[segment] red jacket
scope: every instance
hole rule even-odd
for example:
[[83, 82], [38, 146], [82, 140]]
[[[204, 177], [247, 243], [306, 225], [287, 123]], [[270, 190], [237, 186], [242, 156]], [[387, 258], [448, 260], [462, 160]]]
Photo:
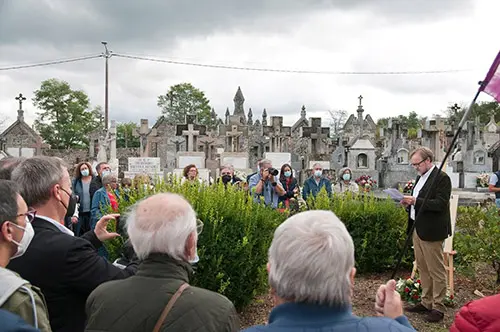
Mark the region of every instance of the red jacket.
[[449, 331], [452, 332], [487, 332], [500, 331], [500, 294], [489, 296], [475, 301], [471, 301], [464, 305], [456, 315], [455, 320]]

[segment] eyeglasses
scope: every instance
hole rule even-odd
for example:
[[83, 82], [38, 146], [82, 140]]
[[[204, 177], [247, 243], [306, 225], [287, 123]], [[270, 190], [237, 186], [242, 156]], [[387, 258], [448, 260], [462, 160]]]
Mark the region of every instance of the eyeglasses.
[[416, 163], [412, 163], [410, 164], [414, 167], [417, 167], [425, 161], [425, 159], [421, 160], [420, 162]]
[[36, 213], [36, 211], [34, 210], [30, 210], [25, 213], [16, 215], [16, 219], [21, 216], [25, 216], [28, 223], [30, 223], [34, 220]]
[[196, 230], [198, 235], [200, 235], [202, 233], [204, 224], [203, 223], [200, 219], [197, 219], [196, 224]]

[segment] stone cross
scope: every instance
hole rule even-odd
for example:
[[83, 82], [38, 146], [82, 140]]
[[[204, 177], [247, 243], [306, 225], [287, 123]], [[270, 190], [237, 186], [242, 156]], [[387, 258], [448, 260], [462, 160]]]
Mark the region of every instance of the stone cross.
[[15, 99], [19, 101], [18, 118], [19, 121], [24, 121], [24, 110], [22, 108], [23, 101], [27, 100], [26, 99], [22, 94], [21, 92]]
[[266, 138], [262, 136], [258, 136], [257, 140], [254, 142], [258, 148], [258, 154], [259, 158], [262, 158], [264, 154], [266, 145], [269, 144], [269, 139]]
[[199, 139], [201, 140], [199, 142], [204, 145], [204, 149], [205, 155], [206, 160], [211, 160], [213, 155], [213, 144], [215, 141], [215, 140], [207, 138], [203, 139]]
[[108, 139], [110, 142], [110, 160], [114, 161], [117, 157], [116, 148], [116, 139], [117, 133], [116, 122], [115, 120], [111, 120], [111, 125], [108, 131]]
[[232, 125], [232, 130], [227, 132], [226, 133], [227, 141], [228, 139], [227, 145], [230, 146], [231, 152], [239, 152], [240, 141], [239, 137], [240, 138], [243, 133], [242, 131], [238, 131], [238, 126], [236, 125]]
[[186, 141], [183, 140], [176, 140], [171, 142], [174, 143], [176, 147], [176, 152], [179, 152], [180, 150], [180, 145]]
[[182, 132], [182, 136], [185, 136], [187, 139], [187, 144], [186, 149], [188, 152], [192, 152], [196, 151], [197, 143], [197, 138], [200, 134], [200, 132], [199, 131], [194, 129], [194, 124], [188, 124], [188, 130], [183, 130]]
[[26, 99], [22, 94], [21, 92], [17, 97], [14, 98], [19, 101], [19, 110], [22, 110], [22, 105], [23, 101], [27, 100]]
[[273, 116], [271, 119], [271, 126], [267, 126], [263, 127], [264, 135], [270, 137], [270, 152], [282, 152], [283, 144], [285, 138], [291, 136], [291, 127], [283, 127], [283, 117], [279, 117]]
[[35, 149], [35, 155], [37, 156], [42, 155], [42, 150], [43, 148], [47, 148], [49, 146], [46, 144], [44, 144], [42, 139], [39, 135], [36, 139], [36, 142], [29, 147]]
[[140, 156], [143, 157], [148, 157], [147, 148], [147, 138], [149, 135], [156, 136], [156, 130], [155, 128], [149, 129], [148, 119], [141, 119], [141, 124], [139, 130], [135, 129], [133, 133], [134, 138], [135, 137], [140, 137]]
[[196, 115], [188, 114], [185, 118], [185, 124], [181, 124], [176, 126], [176, 136], [184, 136], [186, 139], [186, 152], [197, 152], [198, 146], [198, 136], [205, 136], [207, 131], [207, 126], [203, 125], [196, 124], [197, 120]]
[[362, 106], [362, 102], [363, 96], [361, 95], [358, 97], [359, 101], [359, 106]]
[[313, 154], [321, 154], [325, 153], [323, 146], [323, 140], [329, 137], [330, 127], [321, 127], [321, 118], [311, 118], [311, 127], [302, 127], [302, 137], [309, 137], [311, 140], [311, 147], [310, 151]]

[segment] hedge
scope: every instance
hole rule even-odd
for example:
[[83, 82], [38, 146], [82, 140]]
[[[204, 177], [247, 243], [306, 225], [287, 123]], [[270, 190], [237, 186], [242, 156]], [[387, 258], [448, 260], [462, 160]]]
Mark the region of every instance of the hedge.
[[[118, 204], [123, 218], [120, 224], [124, 224], [125, 213], [132, 204], [145, 197], [158, 192], [171, 192], [180, 194], [189, 201], [204, 224], [204, 228], [199, 238], [198, 253], [200, 257], [192, 283], [197, 286], [216, 291], [228, 297], [239, 310], [249, 304], [255, 296], [267, 290], [267, 253], [275, 228], [288, 217], [288, 213], [281, 213], [253, 202], [245, 191], [236, 189], [230, 186], [226, 189], [222, 184], [209, 186], [198, 184], [180, 184], [177, 180], [158, 183], [152, 189], [140, 189], [131, 194], [127, 201], [122, 194]], [[333, 210], [346, 225], [355, 243], [356, 266], [359, 272], [377, 272], [384, 271], [393, 266], [404, 242], [407, 216], [405, 210], [391, 200], [379, 200], [370, 195], [336, 195], [330, 200], [323, 189], [315, 201], [309, 199], [308, 204], [309, 208]], [[105, 244], [112, 260], [120, 255], [126, 235]], [[409, 264], [413, 259], [407, 255], [405, 262]]]

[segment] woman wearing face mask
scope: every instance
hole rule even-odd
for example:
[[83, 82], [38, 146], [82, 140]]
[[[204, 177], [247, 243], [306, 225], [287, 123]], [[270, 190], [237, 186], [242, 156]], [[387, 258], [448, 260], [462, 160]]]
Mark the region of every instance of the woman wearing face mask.
[[73, 192], [79, 199], [79, 215], [78, 222], [72, 226], [76, 237], [90, 230], [91, 211], [91, 207], [90, 184], [93, 179], [93, 173], [91, 165], [87, 162], [82, 162], [75, 167], [74, 177], [72, 183]]
[[280, 181], [285, 191], [285, 195], [279, 197], [278, 206], [282, 205], [281, 206], [289, 210], [290, 204], [290, 199], [294, 197], [298, 192], [297, 180], [294, 178], [292, 169], [289, 164], [285, 164], [281, 167], [280, 176]]
[[359, 192], [359, 187], [354, 181], [352, 177], [352, 172], [350, 168], [347, 167], [345, 168], [340, 169], [339, 174], [339, 182], [335, 185], [334, 190], [335, 192], [340, 193], [348, 192], [357, 193]]

